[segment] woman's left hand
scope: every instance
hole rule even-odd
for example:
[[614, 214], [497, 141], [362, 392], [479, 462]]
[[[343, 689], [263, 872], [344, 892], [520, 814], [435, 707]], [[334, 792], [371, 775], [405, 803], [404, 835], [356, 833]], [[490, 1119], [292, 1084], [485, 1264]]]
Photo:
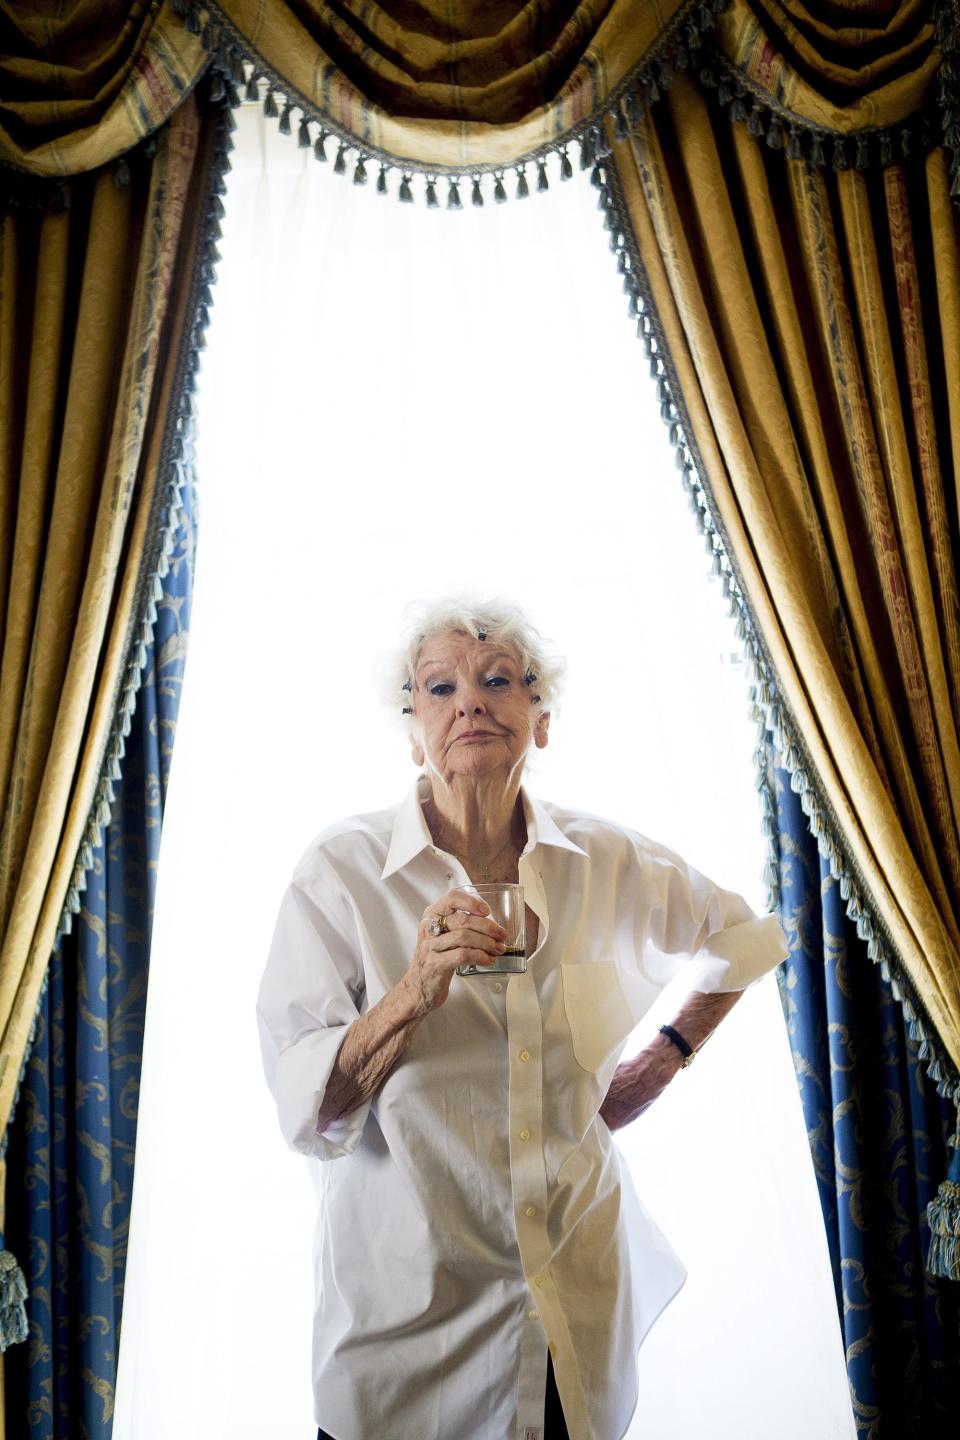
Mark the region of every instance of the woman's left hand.
[[[684, 1063], [683, 1053], [666, 1035], [660, 1033], [632, 1060], [618, 1066], [599, 1113], [611, 1130], [620, 1128], [643, 1113], [663, 1091]], [[742, 996], [742, 991], [710, 993], [692, 992], [672, 1023], [695, 1051], [699, 1050], [723, 1018], [731, 1011]]]
[[679, 1050], [666, 1036], [658, 1034], [637, 1056], [617, 1067], [599, 1113], [610, 1130], [621, 1128], [642, 1114], [659, 1096], [682, 1066], [683, 1057]]

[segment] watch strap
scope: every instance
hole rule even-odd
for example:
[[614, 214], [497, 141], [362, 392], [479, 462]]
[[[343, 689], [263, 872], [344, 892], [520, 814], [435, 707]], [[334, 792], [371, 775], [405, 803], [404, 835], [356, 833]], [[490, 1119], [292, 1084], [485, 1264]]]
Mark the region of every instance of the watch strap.
[[660, 1026], [660, 1033], [665, 1034], [680, 1051], [684, 1057], [682, 1068], [686, 1068], [692, 1061], [696, 1052], [675, 1028], [667, 1024]]

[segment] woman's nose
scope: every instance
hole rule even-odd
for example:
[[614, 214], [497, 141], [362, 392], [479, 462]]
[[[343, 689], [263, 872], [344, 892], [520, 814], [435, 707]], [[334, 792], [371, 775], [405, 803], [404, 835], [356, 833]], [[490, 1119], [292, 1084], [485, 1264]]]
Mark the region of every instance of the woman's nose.
[[471, 713], [475, 715], [485, 713], [485, 705], [482, 693], [478, 690], [472, 692], [468, 689], [459, 696], [458, 712], [464, 715]]

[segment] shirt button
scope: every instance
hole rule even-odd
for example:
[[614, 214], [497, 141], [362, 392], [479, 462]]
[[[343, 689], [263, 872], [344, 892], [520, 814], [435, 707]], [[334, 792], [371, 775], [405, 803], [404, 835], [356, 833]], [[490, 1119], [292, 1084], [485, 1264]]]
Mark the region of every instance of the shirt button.
[[529, 1218], [535, 1217], [536, 1213], [536, 1209], [532, 1206], [528, 1206], [525, 1211], [525, 1215]]
[[519, 1053], [519, 1060], [524, 1063], [528, 1062], [530, 1058], [529, 1051], [523, 1048]]
[[535, 1322], [539, 1317], [539, 1313], [536, 1309], [532, 1309], [528, 1311], [528, 1319]]
[[519, 1138], [523, 1141], [527, 1141], [530, 1137], [530, 1133], [528, 1129], [524, 1128], [519, 1133]]
[[502, 991], [503, 987], [502, 982], [495, 982], [493, 986], [494, 991], [498, 993]]

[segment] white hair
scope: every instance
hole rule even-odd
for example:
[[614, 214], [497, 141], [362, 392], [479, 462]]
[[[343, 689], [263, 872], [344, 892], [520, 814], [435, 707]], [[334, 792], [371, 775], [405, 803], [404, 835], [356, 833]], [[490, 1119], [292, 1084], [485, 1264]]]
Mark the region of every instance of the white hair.
[[552, 648], [551, 642], [536, 629], [520, 607], [499, 597], [481, 599], [475, 596], [460, 595], [417, 600], [409, 604], [403, 612], [401, 644], [397, 649], [380, 657], [376, 667], [378, 689], [383, 702], [392, 717], [408, 732], [413, 728], [412, 693], [416, 666], [423, 643], [433, 634], [454, 631], [509, 645], [518, 652], [522, 672], [535, 708], [557, 714], [566, 667], [565, 659]]

